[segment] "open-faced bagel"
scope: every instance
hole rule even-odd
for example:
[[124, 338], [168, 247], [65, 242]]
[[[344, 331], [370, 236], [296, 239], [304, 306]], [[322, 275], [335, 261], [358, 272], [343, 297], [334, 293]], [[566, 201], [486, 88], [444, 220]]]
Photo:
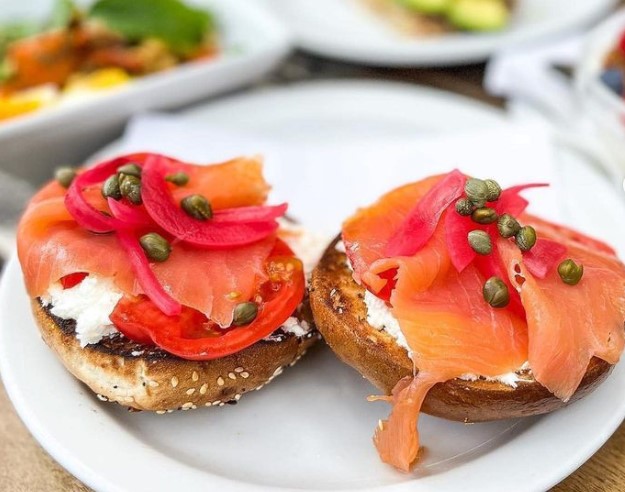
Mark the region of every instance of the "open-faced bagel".
[[[318, 332], [313, 329], [303, 336], [297, 336], [279, 329], [272, 336], [230, 356], [208, 361], [192, 361], [179, 358], [156, 348], [138, 344], [119, 334], [104, 338], [96, 344], [81, 347], [75, 335], [75, 321], [57, 318], [37, 299], [32, 299], [32, 306], [36, 321], [44, 340], [57, 354], [67, 369], [77, 378], [88, 386], [102, 401], [113, 401], [132, 409], [155, 411], [161, 413], [178, 409], [187, 410], [205, 406], [212, 406], [235, 403], [247, 392], [259, 389], [280, 374], [285, 367], [294, 365], [319, 337]], [[296, 315], [301, 320], [312, 321], [305, 302]]]
[[[367, 321], [367, 310], [364, 300], [365, 289], [354, 281], [344, 253], [336, 249], [337, 237], [327, 249], [312, 276], [310, 295], [310, 301], [317, 328], [328, 344], [341, 360], [353, 367], [387, 395], [400, 379], [413, 374], [413, 364], [406, 351], [392, 336], [371, 326]], [[482, 379], [471, 381], [456, 379], [435, 385], [427, 395], [422, 410], [429, 414], [456, 421], [475, 422], [538, 415], [554, 411], [590, 393], [606, 379], [613, 366], [598, 358], [593, 358], [579, 387], [573, 397], [566, 403], [556, 397], [534, 379], [530, 371], [519, 373], [521, 380], [515, 388], [499, 382]]]

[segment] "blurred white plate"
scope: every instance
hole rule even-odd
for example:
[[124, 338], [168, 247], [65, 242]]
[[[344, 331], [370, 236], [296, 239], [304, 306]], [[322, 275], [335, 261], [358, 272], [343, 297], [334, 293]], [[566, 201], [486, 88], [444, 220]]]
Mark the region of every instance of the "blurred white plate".
[[[91, 487], [104, 491], [135, 490], [165, 491], [178, 490], [258, 491], [263, 490], [316, 490], [471, 491], [488, 492], [545, 490], [563, 478], [589, 458], [610, 436], [625, 416], [625, 365], [618, 366], [608, 381], [589, 397], [561, 411], [542, 418], [469, 425], [423, 416], [420, 423], [423, 442], [428, 445], [424, 460], [412, 475], [401, 474], [380, 463], [370, 439], [377, 420], [387, 414], [388, 408], [384, 403], [367, 403], [364, 398], [375, 390], [353, 370], [341, 364], [327, 348], [320, 346], [265, 389], [245, 396], [238, 405], [165, 415], [127, 412], [120, 407], [101, 403], [69, 375], [41, 340], [32, 319], [17, 260], [8, 265], [0, 291], [0, 367], [6, 389], [22, 419], [48, 452], [66, 468]], [[445, 93], [393, 84], [353, 83], [324, 83], [261, 91], [190, 111], [189, 120], [276, 137], [290, 141], [322, 144], [329, 139], [368, 139], [506, 124], [505, 116], [490, 108]], [[578, 194], [593, 189], [603, 209], [623, 217], [625, 210], [613, 188], [582, 165], [568, 162], [567, 183], [573, 193], [563, 201], [563, 209], [579, 210]], [[297, 186], [291, 201], [345, 200], [357, 204], [363, 184], [354, 175], [354, 183], [335, 182], [329, 175], [325, 190]], [[600, 233], [613, 240], [614, 218], [606, 214]], [[585, 228], [594, 220], [579, 213], [578, 227]], [[624, 253], [625, 243], [621, 234], [617, 247]]]
[[[216, 59], [185, 64], [168, 71], [137, 79], [121, 88], [103, 92], [91, 98], [38, 111], [0, 124], [0, 168], [11, 171], [32, 181], [41, 180], [53, 167], [82, 159], [96, 148], [113, 138], [130, 115], [142, 110], [174, 108], [248, 84], [269, 72], [285, 57], [290, 48], [289, 39], [283, 26], [263, 6], [244, 0], [197, 0], [189, 2], [213, 11], [219, 25], [222, 52]], [[16, 18], [39, 18], [51, 8], [52, 0], [1, 0], [0, 22]], [[77, 3], [91, 3], [84, 0]]]
[[450, 34], [437, 37], [416, 39], [398, 33], [382, 19], [377, 18], [359, 4], [359, 0], [262, 0], [280, 16], [293, 32], [298, 45], [305, 50], [328, 57], [360, 63], [383, 66], [417, 66], [454, 65], [482, 61], [496, 51], [526, 43], [532, 43], [570, 30], [591, 23], [617, 4], [619, 0], [519, 0], [510, 26], [504, 32], [492, 34]]

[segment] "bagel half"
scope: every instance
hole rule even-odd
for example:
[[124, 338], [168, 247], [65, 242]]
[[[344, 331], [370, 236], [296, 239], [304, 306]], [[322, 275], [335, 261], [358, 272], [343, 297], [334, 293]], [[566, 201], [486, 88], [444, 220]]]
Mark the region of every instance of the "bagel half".
[[[279, 375], [285, 367], [294, 365], [319, 338], [319, 334], [314, 328], [306, 334], [300, 337], [279, 329], [271, 336], [235, 354], [223, 358], [207, 361], [192, 361], [179, 358], [157, 348], [138, 344], [120, 334], [106, 337], [99, 342], [82, 348], [75, 334], [75, 321], [62, 319], [50, 314], [50, 307], [44, 307], [39, 299], [32, 299], [32, 307], [37, 324], [44, 340], [57, 354], [67, 369], [94, 392], [100, 400], [116, 402], [131, 409], [154, 411], [160, 413], [235, 403], [247, 392], [259, 389]], [[313, 323], [308, 305], [305, 301], [295, 315], [298, 319]]]
[[[354, 281], [345, 254], [335, 248], [340, 238], [336, 238], [326, 250], [312, 276], [310, 292], [310, 301], [316, 326], [328, 344], [341, 360], [354, 368], [384, 393], [389, 394], [398, 381], [404, 377], [413, 375], [413, 364], [405, 349], [398, 345], [392, 336], [371, 326], [367, 321], [367, 310], [364, 300], [365, 289]], [[530, 370], [519, 373], [521, 380], [515, 388], [502, 383], [481, 378], [475, 381], [456, 379], [435, 385], [429, 392], [422, 407], [423, 412], [450, 420], [468, 422], [480, 422], [545, 414], [558, 409], [589, 394], [607, 378], [613, 366], [596, 357], [591, 360], [584, 377], [573, 397], [566, 403], [556, 397], [534, 379]]]

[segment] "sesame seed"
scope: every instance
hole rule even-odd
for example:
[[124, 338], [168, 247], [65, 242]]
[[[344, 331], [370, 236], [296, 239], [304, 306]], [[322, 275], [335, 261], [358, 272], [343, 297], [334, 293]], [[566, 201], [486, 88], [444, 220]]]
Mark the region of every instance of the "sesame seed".
[[105, 402], [108, 401], [108, 398], [101, 394], [98, 394], [96, 395], [98, 399]]
[[247, 379], [249, 377], [249, 373], [245, 371], [240, 374], [240, 375], [242, 378]]
[[223, 403], [219, 403], [219, 406], [222, 407], [226, 404], [222, 402]]
[[240, 394], [236, 394], [234, 398], [237, 401], [239, 401], [242, 395]]
[[172, 413], [175, 411], [173, 409], [169, 409], [168, 408], [167, 413]]
[[148, 383], [149, 386], [152, 387], [158, 387], [159, 385], [160, 384], [156, 381], [152, 380], [151, 379]]
[[156, 414], [162, 415], [166, 413], [166, 411], [164, 410], [159, 410], [155, 412], [157, 413]]
[[234, 369], [235, 374], [236, 373], [240, 373], [244, 371], [244, 368], [242, 367], [238, 367]]
[[191, 402], [187, 402], [183, 404], [181, 408], [184, 410], [192, 409], [191, 408], [195, 405]]
[[186, 392], [187, 395], [191, 395], [195, 392], [195, 388], [191, 388], [186, 391]]
[[178, 378], [175, 376], [171, 378], [171, 383], [172, 387], [176, 388], [179, 382]]
[[229, 378], [233, 380], [236, 380], [236, 376], [235, 373], [231, 372], [228, 375]]
[[217, 383], [219, 386], [223, 386], [225, 383], [224, 379], [220, 376], [217, 379]]
[[192, 380], [195, 381], [193, 382], [198, 381], [199, 377], [198, 373], [195, 371], [193, 371], [192, 376]]
[[273, 377], [280, 375], [283, 371], [283, 369], [280, 365], [274, 372], [272, 377]]
[[217, 405], [221, 404], [221, 401], [219, 400], [217, 400], [212, 403], [213, 406], [217, 406]]
[[208, 387], [208, 383], [204, 383], [200, 388], [199, 392], [200, 392], [201, 396], [202, 395], [206, 394]]
[[213, 404], [210, 402], [206, 402], [205, 405], [207, 407], [209, 407]]

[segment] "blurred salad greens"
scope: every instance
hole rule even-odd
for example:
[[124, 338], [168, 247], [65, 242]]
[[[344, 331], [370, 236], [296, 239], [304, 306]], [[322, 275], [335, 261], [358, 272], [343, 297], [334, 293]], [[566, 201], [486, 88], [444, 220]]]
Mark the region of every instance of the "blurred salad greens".
[[4, 56], [10, 43], [28, 37], [51, 30], [68, 28], [74, 19], [81, 18], [87, 21], [98, 21], [130, 42], [139, 42], [147, 38], [157, 39], [165, 43], [172, 52], [178, 55], [185, 55], [193, 51], [210, 34], [215, 31], [215, 20], [210, 12], [187, 5], [182, 0], [97, 0], [85, 10], [81, 10], [72, 0], [55, 0], [50, 16], [45, 22], [13, 21], [0, 26], [0, 57]]
[[173, 52], [184, 55], [193, 50], [204, 38], [207, 32], [214, 29], [214, 21], [211, 15], [206, 11], [191, 7], [178, 0], [98, 0], [92, 5], [87, 16], [101, 21], [112, 30], [117, 32], [130, 41], [139, 41], [146, 38], [156, 38], [166, 43]]

